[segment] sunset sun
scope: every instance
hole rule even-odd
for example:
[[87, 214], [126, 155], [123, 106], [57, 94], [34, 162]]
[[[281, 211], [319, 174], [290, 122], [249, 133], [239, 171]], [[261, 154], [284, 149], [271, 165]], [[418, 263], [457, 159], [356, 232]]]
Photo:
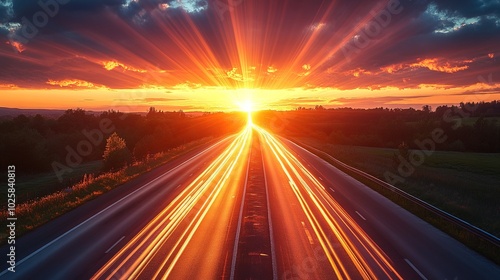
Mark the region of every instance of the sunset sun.
[[7, 225], [0, 233], [0, 279], [283, 279], [500, 279], [500, 225], [499, 221], [500, 175], [500, 0], [275, 0], [269, 1], [225, 0], [0, 0], [0, 167], [2, 174], [0, 217]]
[[252, 101], [250, 100], [245, 100], [239, 103], [239, 109], [244, 112], [250, 113], [250, 112], [254, 111], [254, 105]]

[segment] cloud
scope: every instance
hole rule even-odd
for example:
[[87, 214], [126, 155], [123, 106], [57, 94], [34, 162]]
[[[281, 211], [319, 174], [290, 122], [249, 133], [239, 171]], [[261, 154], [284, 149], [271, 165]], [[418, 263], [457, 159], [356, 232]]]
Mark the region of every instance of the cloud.
[[328, 100], [318, 98], [304, 97], [297, 97], [295, 98], [287, 98], [281, 99], [273, 103], [272, 105], [283, 107], [295, 108], [300, 107], [308, 107], [328, 103]]
[[394, 73], [403, 70], [408, 70], [408, 68], [426, 68], [432, 71], [442, 72], [447, 73], [454, 73], [465, 70], [469, 69], [469, 64], [473, 62], [473, 60], [469, 60], [457, 61], [459, 60], [451, 61], [440, 58], [427, 58], [425, 59], [417, 59], [417, 61], [413, 63], [407, 64], [400, 64], [392, 65], [381, 68], [381, 70], [390, 73]]
[[184, 101], [188, 99], [180, 98], [166, 98], [154, 97], [150, 97], [152, 98], [136, 99], [136, 101], [141, 102], [151, 103], [160, 102], [167, 102], [180, 101]]
[[236, 81], [243, 82], [251, 82], [255, 81], [255, 78], [248, 75], [244, 75], [238, 72], [238, 68], [232, 68], [232, 70], [226, 72], [228, 78], [229, 78]]
[[[403, 101], [406, 103], [411, 102], [412, 99], [416, 99], [428, 97], [424, 95], [416, 95], [408, 96], [402, 95], [400, 96], [389, 96], [373, 97], [351, 98], [337, 98], [329, 100], [328, 103], [336, 106], [337, 107], [367, 108], [382, 107], [400, 107]], [[415, 104], [419, 104], [419, 102], [415, 100]]]
[[274, 73], [278, 71], [278, 69], [272, 66], [269, 66], [267, 70], [268, 73]]
[[13, 1], [11, 0], [0, 0], [0, 23], [1, 23], [10, 19], [14, 16], [13, 3]]
[[472, 62], [472, 60], [458, 61], [451, 61], [453, 62], [445, 61], [443, 62], [436, 58], [432, 58], [434, 59], [424, 59], [410, 65], [412, 67], [421, 67], [428, 68], [429, 70], [448, 73], [454, 73], [468, 69], [469, 67], [467, 64]]
[[125, 71], [130, 71], [142, 73], [146, 73], [148, 71], [140, 69], [139, 69], [129, 66], [127, 66], [122, 63], [120, 63], [116, 61], [103, 61], [102, 64], [106, 70], [110, 71], [113, 70], [118, 67]]
[[19, 53], [21, 53], [26, 50], [26, 49], [25, 45], [20, 42], [18, 42], [13, 40], [11, 41], [6, 42], [6, 44], [10, 45]]
[[52, 80], [49, 79], [46, 83], [47, 84], [54, 86], [64, 87], [75, 88], [81, 88], [100, 89], [107, 89], [107, 87], [103, 85], [95, 84], [87, 81], [76, 79], [53, 80]]
[[13, 84], [0, 84], [0, 89], [15, 89], [20, 88], [17, 85]]
[[169, 3], [170, 7], [174, 9], [178, 8], [182, 9], [188, 13], [198, 13], [204, 11], [208, 8], [208, 2], [204, 0], [174, 0]]
[[[462, 1], [442, 0], [400, 0], [403, 12], [391, 16], [390, 23], [371, 38], [367, 47], [356, 49], [348, 60], [342, 50], [348, 39], [357, 36], [368, 23], [378, 22], [374, 15], [386, 8], [388, 0], [367, 1], [355, 0], [323, 1], [319, 0], [261, 1], [230, 1], [236, 4], [224, 10], [220, 3], [230, 2], [189, 0], [73, 0], [60, 6], [60, 10], [27, 45], [8, 37], [11, 32], [22, 35], [21, 17], [32, 19], [34, 14], [42, 10], [37, 0], [14, 1], [0, 0], [0, 63], [0, 84], [13, 83], [22, 87], [43, 88], [49, 78], [60, 82], [67, 77], [75, 77], [111, 88], [174, 87], [188, 89], [207, 86], [240, 86], [245, 83], [258, 88], [329, 87], [341, 89], [397, 87], [401, 88], [416, 87], [423, 84], [442, 84], [448, 86], [467, 86], [478, 82], [478, 76], [486, 77], [492, 72], [496, 78], [500, 66], [497, 56], [500, 43], [499, 1], [466, 0]], [[150, 69], [166, 69], [166, 73], [162, 74]], [[148, 78], [146, 74], [156, 74]]]
[[188, 90], [197, 89], [202, 87], [202, 84], [186, 81], [186, 82], [178, 84], [172, 87], [175, 89]]

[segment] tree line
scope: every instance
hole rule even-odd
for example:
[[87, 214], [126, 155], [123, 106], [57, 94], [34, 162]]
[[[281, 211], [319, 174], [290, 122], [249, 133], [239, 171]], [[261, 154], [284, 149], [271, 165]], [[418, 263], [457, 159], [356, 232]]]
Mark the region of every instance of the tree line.
[[112, 110], [100, 113], [89, 112], [82, 109], [70, 109], [58, 118], [49, 118], [39, 114], [34, 116], [19, 115], [11, 120], [0, 121], [0, 162], [2, 166], [15, 165], [19, 173], [33, 173], [50, 171], [54, 162], [64, 163], [70, 151], [75, 151], [80, 148], [85, 150], [85, 156], [82, 156], [83, 162], [87, 162], [102, 159], [107, 145], [112, 145], [107, 141], [99, 141], [90, 151], [88, 147], [81, 146], [82, 141], [90, 141], [85, 133], [91, 134], [98, 129], [104, 120], [112, 130], [106, 131], [103, 136], [108, 139], [110, 135], [116, 134], [114, 141], [121, 149], [125, 145], [130, 154], [130, 158], [140, 160], [150, 154], [166, 151], [192, 141], [207, 137], [215, 137], [238, 132], [245, 125], [245, 116], [235, 113], [231, 114], [221, 113], [205, 114], [201, 116], [189, 116], [182, 111], [174, 112], [165, 112], [150, 108], [147, 114], [141, 114], [125, 113]]
[[363, 109], [343, 108], [327, 109], [320, 105], [309, 109], [301, 107], [294, 111], [282, 112], [271, 111], [261, 112], [253, 121], [275, 132], [290, 136], [300, 137], [311, 136], [324, 142], [342, 145], [351, 145], [390, 148], [397, 148], [403, 143], [407, 144], [410, 149], [418, 149], [414, 142], [418, 139], [428, 138], [435, 129], [440, 129], [446, 137], [446, 141], [437, 145], [436, 149], [451, 151], [478, 152], [500, 152], [500, 101], [476, 103], [472, 102], [449, 106], [439, 106], [434, 110], [427, 105], [418, 110], [413, 108], [405, 109], [389, 109], [385, 108]]

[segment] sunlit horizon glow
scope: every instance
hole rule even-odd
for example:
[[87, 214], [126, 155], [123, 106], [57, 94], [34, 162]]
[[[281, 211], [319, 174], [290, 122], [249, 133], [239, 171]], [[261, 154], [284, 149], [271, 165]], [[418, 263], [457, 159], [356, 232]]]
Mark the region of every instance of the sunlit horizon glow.
[[239, 104], [241, 111], [245, 112], [250, 113], [253, 111], [254, 111], [254, 107], [252, 101], [247, 99], [248, 100], [244, 100]]
[[[1, 39], [0, 50], [0, 102], [2, 107], [62, 109], [79, 107], [90, 110], [146, 111], [150, 107], [166, 110], [205, 111], [224, 111], [287, 110], [318, 105], [328, 108], [343, 107], [366, 108], [380, 107], [399, 108], [447, 105], [500, 99], [500, 83], [498, 55], [500, 42], [500, 19], [484, 8], [479, 15], [469, 15], [462, 6], [453, 7], [438, 3], [430, 5], [425, 1], [401, 1], [393, 7], [395, 1], [371, 1], [364, 5], [355, 5], [347, 1], [262, 1], [230, 0], [223, 5], [201, 1], [171, 2], [154, 5], [141, 1], [128, 1], [118, 6], [102, 3], [90, 3], [64, 6], [33, 39], [22, 43], [20, 17], [31, 18], [38, 7], [12, 6], [8, 16], [0, 22]], [[378, 14], [393, 11], [384, 28], [376, 29]], [[425, 33], [417, 27], [430, 19], [434, 20]], [[491, 28], [477, 36], [476, 29]], [[74, 20], [92, 16], [92, 21]], [[360, 47], [358, 43], [363, 39], [369, 39]], [[474, 37], [474, 44], [466, 43]], [[455, 28], [442, 29], [446, 25]]]

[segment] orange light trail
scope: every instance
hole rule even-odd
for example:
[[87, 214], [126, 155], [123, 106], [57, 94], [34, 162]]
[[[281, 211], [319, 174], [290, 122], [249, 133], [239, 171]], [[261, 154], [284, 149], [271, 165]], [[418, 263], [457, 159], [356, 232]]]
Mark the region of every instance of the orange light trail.
[[245, 130], [241, 132], [224, 152], [219, 156], [165, 208], [153, 219], [94, 275], [91, 279], [112, 279], [116, 275], [120, 275], [121, 279], [139, 279], [144, 270], [166, 242], [175, 237], [174, 243], [161, 265], [157, 266], [154, 275], [154, 279], [166, 279], [177, 262], [205, 216], [222, 190], [229, 187], [227, 181], [234, 173], [235, 167], [245, 156], [248, 151], [252, 132], [249, 125]]
[[[342, 207], [326, 192], [325, 188], [303, 165], [297, 158], [272, 135], [260, 127], [255, 126], [256, 130], [262, 135], [274, 154], [289, 181], [289, 185], [295, 195], [331, 265], [338, 279], [352, 279], [350, 271], [346, 268], [344, 259], [341, 260], [333, 245], [332, 240], [328, 237], [328, 233], [333, 233], [359, 274], [364, 279], [377, 279], [382, 273], [391, 279], [402, 279], [386, 255]], [[321, 227], [320, 219], [327, 222], [328, 228]], [[322, 213], [319, 217], [313, 213]]]
[[[111, 279], [117, 275], [122, 279], [139, 279], [145, 275], [154, 279], [168, 279], [172, 273], [209, 211], [215, 211], [214, 203], [225, 189], [237, 187], [227, 185], [230, 179], [241, 175], [235, 166], [244, 164], [248, 159], [253, 130], [264, 139], [264, 145], [268, 146], [279, 165], [279, 169], [286, 175], [288, 185], [313, 231], [307, 234], [310, 241], [317, 240], [329, 263], [333, 272], [338, 279], [355, 279], [357, 275], [364, 279], [376, 279], [382, 275], [390, 279], [402, 279], [387, 256], [342, 207], [326, 192], [325, 188], [313, 174], [278, 140], [268, 132], [252, 123], [250, 116], [248, 125], [208, 167], [177, 195], [175, 199], [154, 218], [97, 272], [91, 279]], [[155, 257], [160, 257], [160, 263], [151, 263]], [[335, 246], [336, 242], [341, 245], [342, 252]], [[146, 270], [154, 269], [154, 273], [147, 274]], [[167, 252], [161, 252], [167, 248]]]

